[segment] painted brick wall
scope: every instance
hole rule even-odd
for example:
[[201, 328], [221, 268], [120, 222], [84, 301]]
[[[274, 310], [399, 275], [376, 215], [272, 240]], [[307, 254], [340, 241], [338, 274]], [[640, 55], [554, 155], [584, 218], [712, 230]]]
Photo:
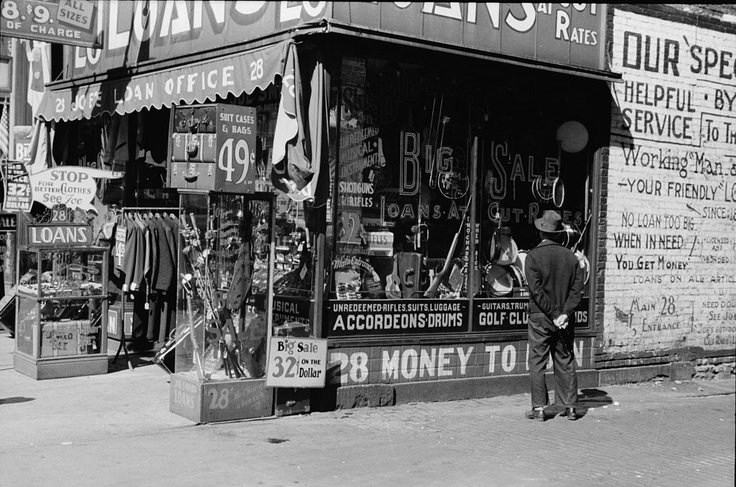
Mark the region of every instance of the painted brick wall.
[[613, 98], [610, 148], [601, 181], [605, 200], [598, 269], [606, 274], [602, 286], [603, 303], [597, 309], [597, 323], [603, 323], [598, 361], [604, 367], [627, 357], [656, 362], [663, 355], [671, 357], [684, 350], [701, 356], [734, 353], [736, 334], [736, 26], [717, 28], [694, 15], [675, 11], [654, 15], [645, 8], [613, 8], [609, 32], [609, 53], [612, 70], [623, 74], [623, 82], [611, 84]]

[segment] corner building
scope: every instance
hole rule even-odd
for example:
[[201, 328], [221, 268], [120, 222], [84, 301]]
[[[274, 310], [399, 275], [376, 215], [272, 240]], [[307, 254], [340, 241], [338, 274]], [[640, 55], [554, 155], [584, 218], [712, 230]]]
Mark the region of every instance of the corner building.
[[[48, 85], [41, 116], [71, 135], [54, 150], [71, 160], [99, 153], [100, 136], [114, 126], [125, 143], [105, 162], [126, 173], [122, 191], [125, 207], [177, 206], [176, 189], [186, 188], [175, 155], [176, 112], [209, 103], [253, 107], [257, 147], [251, 160], [214, 161], [216, 171], [245, 171], [228, 186], [229, 194], [260, 194], [271, 201], [272, 247], [253, 245], [273, 266], [272, 289], [255, 289], [272, 296], [270, 308], [249, 302], [275, 334], [300, 332], [328, 340], [326, 388], [284, 393], [273, 407], [282, 414], [310, 410], [488, 396], [528, 391], [527, 295], [523, 275], [524, 256], [538, 242], [533, 223], [547, 208], [559, 211], [568, 227], [565, 244], [583, 255], [587, 280], [583, 300], [574, 314], [575, 350], [581, 388], [664, 375], [695, 373], [695, 367], [732, 363], [736, 331], [736, 170], [733, 99], [736, 94], [733, 13], [675, 7], [589, 4], [482, 4], [414, 2], [262, 2], [192, 3], [174, 16], [170, 2], [153, 2], [145, 13], [131, 3], [111, 2], [100, 10], [106, 45], [97, 51], [65, 47], [65, 79]], [[120, 303], [120, 314], [132, 313], [129, 335], [147, 333], [145, 323]], [[233, 211], [232, 200], [221, 200], [221, 210]], [[282, 112], [292, 116], [292, 125], [278, 119]]]

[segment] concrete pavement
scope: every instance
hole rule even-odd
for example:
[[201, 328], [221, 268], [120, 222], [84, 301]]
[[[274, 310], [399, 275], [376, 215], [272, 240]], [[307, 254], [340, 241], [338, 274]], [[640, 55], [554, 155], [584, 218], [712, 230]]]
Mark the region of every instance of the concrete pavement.
[[734, 380], [662, 381], [583, 390], [584, 417], [574, 423], [559, 417], [541, 423], [525, 419], [522, 412], [529, 407], [529, 394], [460, 401], [411, 404], [380, 408], [342, 410], [304, 415], [198, 426], [168, 411], [168, 375], [145, 355], [133, 356], [138, 365], [132, 372], [121, 357], [106, 375], [36, 381], [18, 373], [12, 368], [12, 340], [5, 332], [0, 337], [0, 484], [12, 486], [299, 486], [541, 486], [732, 486], [734, 482]]

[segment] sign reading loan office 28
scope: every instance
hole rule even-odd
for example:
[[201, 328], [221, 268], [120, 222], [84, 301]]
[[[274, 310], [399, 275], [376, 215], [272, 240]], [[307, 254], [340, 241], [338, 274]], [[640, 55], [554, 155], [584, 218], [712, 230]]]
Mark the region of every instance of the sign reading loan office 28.
[[0, 5], [0, 13], [3, 35], [14, 37], [39, 40], [51, 43], [65, 44], [86, 47], [100, 47], [97, 31], [98, 2], [90, 0], [1, 0]]

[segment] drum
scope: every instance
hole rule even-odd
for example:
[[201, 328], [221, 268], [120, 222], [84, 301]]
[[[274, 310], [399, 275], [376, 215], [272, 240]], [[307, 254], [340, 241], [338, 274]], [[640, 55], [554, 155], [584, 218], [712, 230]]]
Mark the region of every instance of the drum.
[[496, 264], [487, 268], [485, 277], [488, 294], [494, 297], [506, 296], [512, 292], [514, 287], [513, 272], [506, 266]]

